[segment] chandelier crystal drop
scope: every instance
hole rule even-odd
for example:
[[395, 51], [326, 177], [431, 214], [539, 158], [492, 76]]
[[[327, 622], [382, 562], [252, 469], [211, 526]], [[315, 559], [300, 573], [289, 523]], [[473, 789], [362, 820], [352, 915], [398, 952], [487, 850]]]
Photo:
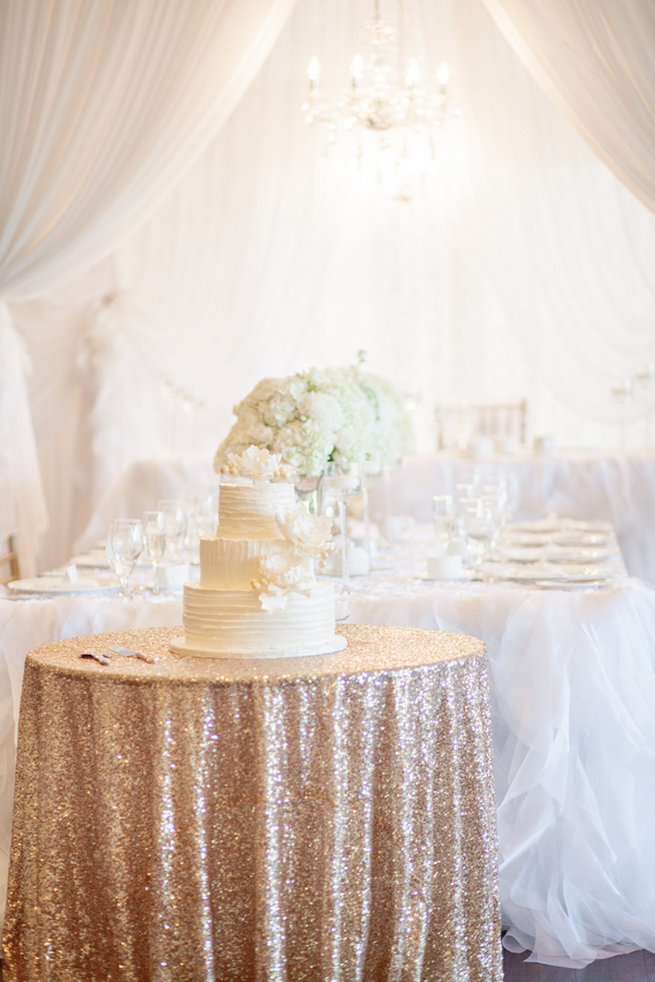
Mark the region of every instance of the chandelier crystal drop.
[[[423, 82], [418, 58], [413, 55], [405, 57], [405, 40], [401, 31], [381, 18], [379, 0], [375, 0], [373, 22], [365, 26], [362, 53], [355, 54], [350, 66], [350, 77], [340, 96], [334, 102], [324, 98], [321, 88], [321, 66], [316, 55], [311, 58], [307, 71], [309, 90], [303, 109], [305, 121], [308, 125], [322, 127], [328, 149], [347, 135], [355, 138], [357, 159], [361, 163], [365, 156], [374, 154], [379, 160], [382, 154], [391, 158], [391, 167], [397, 174], [418, 163], [424, 177], [426, 167], [436, 158], [436, 137], [449, 112], [448, 85], [451, 71], [444, 61], [435, 72], [427, 73]], [[404, 21], [402, 3], [398, 6], [398, 24], [402, 27]]]

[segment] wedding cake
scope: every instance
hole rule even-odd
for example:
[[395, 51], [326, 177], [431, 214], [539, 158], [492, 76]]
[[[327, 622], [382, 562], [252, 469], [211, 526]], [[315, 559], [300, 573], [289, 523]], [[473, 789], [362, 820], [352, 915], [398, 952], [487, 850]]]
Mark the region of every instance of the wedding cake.
[[311, 515], [304, 504], [297, 502], [288, 467], [280, 464], [280, 456], [251, 446], [240, 455], [230, 454], [220, 470], [217, 534], [200, 539], [200, 581], [184, 585], [183, 612], [184, 637], [171, 641], [172, 651], [210, 657], [279, 657], [323, 654], [343, 649], [346, 641], [335, 634], [335, 606], [333, 584], [316, 582], [313, 560], [326, 554], [331, 545], [329, 520]]

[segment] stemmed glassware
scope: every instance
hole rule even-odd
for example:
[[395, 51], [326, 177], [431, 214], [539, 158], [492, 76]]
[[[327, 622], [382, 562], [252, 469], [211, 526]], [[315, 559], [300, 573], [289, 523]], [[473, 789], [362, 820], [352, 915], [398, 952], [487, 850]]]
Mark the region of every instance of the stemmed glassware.
[[325, 492], [336, 501], [338, 505], [341, 543], [341, 558], [342, 592], [348, 592], [349, 578], [350, 543], [348, 533], [347, 510], [348, 501], [361, 492], [361, 470], [359, 462], [342, 460], [328, 462], [324, 477]]
[[462, 503], [462, 515], [468, 550], [473, 568], [479, 568], [483, 561], [489, 555], [496, 531], [496, 525], [493, 512], [481, 498], [472, 498]]
[[106, 551], [110, 567], [119, 580], [121, 595], [125, 598], [130, 598], [132, 593], [129, 581], [137, 560], [143, 549], [143, 527], [141, 521], [137, 519], [118, 519], [113, 522], [109, 528], [106, 539]]
[[144, 512], [143, 521], [143, 531], [144, 553], [153, 566], [153, 593], [159, 593], [158, 567], [164, 555], [166, 544], [164, 526], [165, 516], [163, 511], [158, 510]]
[[372, 453], [364, 462], [361, 468], [362, 519], [364, 529], [365, 547], [369, 562], [369, 569], [372, 565], [376, 550], [374, 541], [372, 544], [369, 491], [370, 484], [381, 477], [383, 470], [381, 456]]
[[166, 542], [166, 548], [172, 560], [176, 560], [180, 558], [183, 549], [187, 523], [187, 516], [184, 501], [168, 499], [158, 501], [157, 510], [164, 513], [164, 531]]
[[435, 495], [432, 500], [432, 513], [433, 525], [438, 544], [443, 552], [447, 552], [446, 551], [455, 531], [455, 513], [454, 500], [452, 495]]

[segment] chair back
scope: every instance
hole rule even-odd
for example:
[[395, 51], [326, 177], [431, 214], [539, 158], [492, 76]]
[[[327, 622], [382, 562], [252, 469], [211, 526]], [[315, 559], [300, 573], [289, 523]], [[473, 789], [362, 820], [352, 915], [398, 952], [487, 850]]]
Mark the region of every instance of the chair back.
[[482, 405], [463, 407], [438, 407], [436, 411], [437, 445], [439, 449], [466, 448], [476, 436], [488, 437], [493, 440], [520, 445], [526, 444], [526, 430], [527, 404], [525, 399], [515, 403]]
[[2, 544], [2, 552], [0, 552], [0, 585], [5, 585], [10, 582], [20, 578], [19, 560], [16, 545], [16, 540], [14, 535], [9, 535]]

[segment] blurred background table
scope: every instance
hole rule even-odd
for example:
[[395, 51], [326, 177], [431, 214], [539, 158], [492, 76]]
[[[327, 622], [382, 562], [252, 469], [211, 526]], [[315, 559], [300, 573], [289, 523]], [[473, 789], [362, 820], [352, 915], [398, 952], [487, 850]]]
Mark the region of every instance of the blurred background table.
[[[10, 980], [90, 978], [151, 979], [319, 979], [345, 972], [353, 980], [413, 977], [463, 979], [490, 982], [502, 979], [490, 725], [485, 647], [474, 638], [412, 629], [356, 626], [343, 628], [349, 647], [333, 656], [252, 661], [181, 658], [167, 650], [175, 629], [126, 632], [50, 644], [27, 657], [21, 709], [9, 896], [4, 938], [5, 969]], [[79, 657], [86, 647], [102, 651], [115, 641], [158, 656], [156, 665], [114, 655], [109, 667]]]
[[632, 575], [655, 582], [655, 452], [647, 450], [624, 453], [603, 449], [593, 450], [565, 450], [548, 454], [520, 452], [477, 459], [463, 451], [445, 451], [406, 457], [401, 466], [392, 471], [387, 482], [379, 481], [373, 483], [370, 491], [371, 511], [378, 514], [407, 515], [421, 522], [431, 522], [431, 503], [433, 495], [452, 493], [457, 485], [468, 483], [476, 471], [481, 475], [504, 472], [512, 498], [513, 518], [519, 520], [541, 517], [551, 511], [570, 518], [608, 520], [614, 527], [628, 572]]

